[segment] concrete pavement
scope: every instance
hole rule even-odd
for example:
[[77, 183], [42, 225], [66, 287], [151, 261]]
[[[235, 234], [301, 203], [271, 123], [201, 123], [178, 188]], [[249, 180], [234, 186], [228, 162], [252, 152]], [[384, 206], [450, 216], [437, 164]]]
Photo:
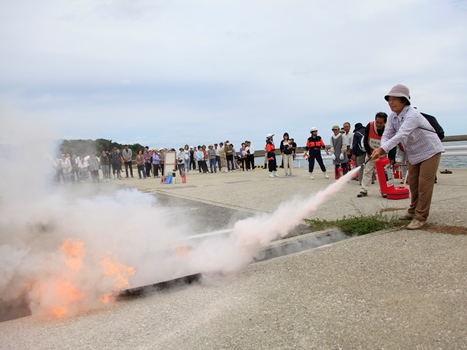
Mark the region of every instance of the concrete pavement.
[[[319, 248], [250, 265], [235, 275], [222, 276], [206, 275], [200, 284], [186, 286], [114, 303], [108, 307], [69, 319], [45, 321], [31, 317], [0, 323], [0, 345], [4, 349], [273, 349], [467, 349], [467, 267], [465, 263], [467, 248], [467, 235], [451, 235], [422, 231], [397, 230], [381, 232], [343, 241]], [[220, 174], [190, 174], [186, 184], [164, 185], [153, 179], [127, 179], [118, 181], [119, 185], [137, 187], [144, 191], [162, 194], [250, 213], [273, 212], [281, 202], [297, 196], [307, 196], [322, 189], [333, 180], [317, 177], [310, 181], [306, 169], [294, 169], [294, 177], [268, 178], [266, 170]], [[345, 215], [372, 214], [380, 211], [397, 214], [404, 212], [409, 200], [390, 201], [381, 197], [376, 185], [370, 189], [369, 197], [357, 198], [359, 185], [353, 181], [312, 216], [331, 220]], [[452, 169], [453, 174], [439, 174], [429, 221], [458, 226], [466, 226], [467, 169]]]

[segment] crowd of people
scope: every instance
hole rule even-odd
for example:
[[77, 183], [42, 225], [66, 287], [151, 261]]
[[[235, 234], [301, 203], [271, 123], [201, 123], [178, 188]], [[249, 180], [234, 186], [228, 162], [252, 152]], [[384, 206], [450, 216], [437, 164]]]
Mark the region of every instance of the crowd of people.
[[[336, 180], [347, 173], [353, 166], [362, 166], [356, 179], [362, 185], [357, 197], [367, 197], [370, 184], [374, 181], [375, 159], [386, 154], [392, 164], [400, 165], [404, 176], [408, 168], [410, 175], [411, 206], [403, 218], [414, 220], [407, 228], [418, 228], [424, 225], [428, 216], [436, 173], [443, 147], [434, 129], [421, 113], [411, 106], [408, 87], [398, 84], [385, 97], [392, 112], [390, 116], [383, 112], [377, 113], [372, 121], [365, 126], [361, 123], [356, 123], [352, 132], [350, 122], [343, 123], [342, 127], [335, 125], [331, 127], [332, 136], [327, 147], [315, 126], [310, 129], [310, 136], [307, 140], [303, 157], [307, 159], [310, 179], [314, 179], [313, 173], [316, 160], [325, 179], [329, 178], [322, 157], [322, 151], [331, 156]], [[146, 147], [134, 155], [139, 179], [157, 178], [165, 175], [165, 152], [172, 152], [176, 154], [173, 168], [177, 168], [181, 176], [196, 171], [203, 174], [220, 172], [251, 171], [255, 170], [255, 150], [250, 141], [243, 142], [237, 150], [228, 140], [217, 144], [180, 147], [178, 151], [174, 149], [159, 149]], [[80, 158], [75, 155], [63, 154], [54, 163], [56, 170], [56, 181], [69, 183], [90, 180], [100, 182], [99, 168], [102, 172], [103, 182], [121, 178], [124, 169], [126, 178], [133, 177], [133, 152], [126, 144], [123, 149], [103, 150], [99, 158], [96, 151], [87, 156]], [[286, 131], [279, 147], [285, 176], [293, 176], [293, 161], [297, 154], [297, 145]], [[265, 154], [264, 159], [271, 178], [278, 177], [274, 134], [267, 134], [264, 148]]]

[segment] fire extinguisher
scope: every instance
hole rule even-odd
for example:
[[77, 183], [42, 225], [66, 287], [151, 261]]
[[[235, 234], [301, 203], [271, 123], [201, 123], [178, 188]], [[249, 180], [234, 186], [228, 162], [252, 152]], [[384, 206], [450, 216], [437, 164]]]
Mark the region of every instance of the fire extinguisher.
[[386, 197], [388, 193], [393, 192], [394, 188], [393, 172], [392, 167], [388, 158], [386, 157], [379, 157], [375, 162], [375, 166], [377, 174], [378, 181], [380, 186], [380, 190], [383, 197]]

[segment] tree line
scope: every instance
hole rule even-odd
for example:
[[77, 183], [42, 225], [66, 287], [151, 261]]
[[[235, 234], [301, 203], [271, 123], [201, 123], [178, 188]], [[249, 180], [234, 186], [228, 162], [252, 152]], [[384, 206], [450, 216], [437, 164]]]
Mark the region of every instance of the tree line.
[[[113, 148], [116, 147], [121, 150], [124, 148], [124, 144], [117, 143], [111, 140], [102, 139], [98, 139], [94, 140], [89, 139], [87, 140], [62, 140], [60, 144], [59, 150], [61, 154], [74, 154], [81, 157], [88, 155], [90, 155], [93, 151], [97, 151], [98, 155], [104, 150], [112, 151]], [[138, 150], [143, 150], [145, 147], [138, 143], [134, 144], [128, 144], [128, 148], [132, 150], [133, 156], [135, 157]]]

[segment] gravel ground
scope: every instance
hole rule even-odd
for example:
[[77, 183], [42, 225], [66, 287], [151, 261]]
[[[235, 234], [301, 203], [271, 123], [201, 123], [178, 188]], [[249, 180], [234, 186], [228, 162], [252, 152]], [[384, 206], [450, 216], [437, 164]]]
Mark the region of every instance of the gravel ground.
[[376, 349], [467, 349], [467, 269], [465, 263], [467, 236], [445, 235], [423, 231], [403, 231], [377, 233], [344, 241], [320, 248], [250, 265], [235, 276], [206, 276], [201, 284], [186, 286], [114, 303], [109, 307], [70, 319], [46, 321], [31, 317], [0, 323], [1, 349]]

